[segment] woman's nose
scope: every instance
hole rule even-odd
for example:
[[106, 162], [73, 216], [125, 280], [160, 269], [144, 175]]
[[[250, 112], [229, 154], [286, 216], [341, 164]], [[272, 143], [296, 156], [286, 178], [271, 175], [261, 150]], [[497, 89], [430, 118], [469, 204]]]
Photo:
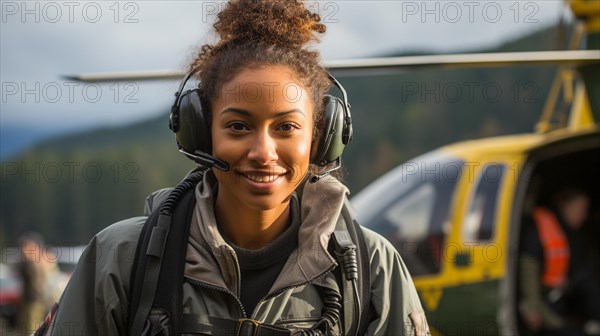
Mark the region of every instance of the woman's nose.
[[263, 131], [256, 134], [255, 140], [253, 143], [248, 155], [249, 160], [253, 161], [261, 165], [265, 165], [272, 162], [276, 162], [278, 158], [276, 147], [276, 142], [274, 138], [270, 135], [268, 131]]

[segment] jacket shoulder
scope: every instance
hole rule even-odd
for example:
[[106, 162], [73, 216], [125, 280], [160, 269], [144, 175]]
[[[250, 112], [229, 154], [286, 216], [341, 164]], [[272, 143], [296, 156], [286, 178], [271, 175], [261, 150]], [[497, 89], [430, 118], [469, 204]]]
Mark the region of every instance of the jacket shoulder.
[[101, 252], [110, 252], [107, 250], [113, 250], [120, 246], [127, 246], [135, 250], [142, 229], [147, 219], [144, 215], [139, 217], [132, 217], [112, 224], [101, 231], [94, 236], [90, 245], [94, 245], [102, 250]]
[[52, 319], [48, 335], [64, 335], [67, 329], [73, 334], [94, 334], [111, 335], [126, 334], [129, 282], [139, 236], [147, 217], [135, 217], [114, 223], [95, 235], [87, 245], [62, 295], [55, 315]]
[[[80, 260], [79, 264], [83, 264], [88, 267], [95, 267], [95, 274], [116, 275], [113, 279], [120, 279], [117, 281], [126, 288], [128, 287], [128, 282], [130, 274], [134, 261], [137, 246], [141, 231], [146, 221], [147, 217], [133, 217], [112, 224], [101, 231], [94, 236], [88, 245], [83, 255], [86, 259]], [[102, 277], [94, 279], [98, 284], [105, 280]]]
[[370, 229], [363, 226], [360, 226], [362, 233], [365, 238], [366, 244], [369, 250], [370, 254], [377, 252], [378, 253], [393, 254], [397, 253], [397, 252], [393, 245], [385, 238], [378, 233], [373, 231]]
[[381, 235], [367, 228], [361, 226], [369, 252], [369, 260], [371, 267], [371, 304], [377, 318], [369, 326], [367, 334], [396, 334], [400, 335], [411, 334], [407, 331], [412, 330], [415, 335], [428, 335], [428, 328], [422, 306], [410, 274], [400, 255], [391, 243]]

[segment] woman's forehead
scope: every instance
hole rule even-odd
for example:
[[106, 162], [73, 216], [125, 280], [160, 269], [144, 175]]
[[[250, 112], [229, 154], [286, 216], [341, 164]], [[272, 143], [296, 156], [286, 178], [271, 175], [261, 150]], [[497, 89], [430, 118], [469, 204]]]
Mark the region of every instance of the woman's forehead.
[[221, 90], [247, 90], [266, 89], [269, 91], [281, 90], [290, 86], [295, 86], [304, 89], [303, 86], [294, 72], [294, 71], [287, 66], [281, 65], [264, 65], [266, 66], [244, 68], [233, 76], [226, 82], [222, 85]]
[[260, 105], [264, 107], [268, 105], [270, 109], [275, 109], [281, 112], [296, 109], [302, 110], [311, 109], [307, 106], [312, 106], [312, 102], [308, 91], [297, 79], [293, 71], [286, 66], [281, 66], [265, 66], [258, 68], [250, 68], [242, 70], [230, 80], [222, 85], [214, 102], [217, 105], [225, 105], [229, 106], [236, 105], [246, 106], [251, 105]]

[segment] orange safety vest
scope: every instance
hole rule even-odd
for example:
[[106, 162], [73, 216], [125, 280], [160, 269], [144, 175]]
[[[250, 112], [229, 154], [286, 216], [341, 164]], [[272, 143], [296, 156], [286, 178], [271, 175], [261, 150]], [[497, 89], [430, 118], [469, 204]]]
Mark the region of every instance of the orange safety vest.
[[548, 287], [560, 287], [566, 283], [569, 264], [570, 253], [568, 241], [562, 228], [561, 227], [555, 214], [546, 208], [538, 207], [533, 210], [533, 215], [544, 253], [544, 271], [541, 278], [542, 284]]

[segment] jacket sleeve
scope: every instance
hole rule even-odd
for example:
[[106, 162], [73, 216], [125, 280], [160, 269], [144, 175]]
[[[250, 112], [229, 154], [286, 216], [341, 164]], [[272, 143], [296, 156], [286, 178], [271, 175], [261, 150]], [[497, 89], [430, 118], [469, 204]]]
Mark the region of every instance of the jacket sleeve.
[[374, 317], [367, 330], [367, 335], [430, 335], [428, 325], [417, 293], [407, 268], [395, 248], [383, 236], [363, 227], [363, 231], [369, 251], [371, 268], [371, 313]]
[[519, 288], [521, 296], [519, 307], [520, 312], [525, 315], [538, 315], [542, 320], [542, 326], [553, 329], [562, 327], [565, 321], [557, 314], [551, 308], [543, 297], [542, 291], [541, 277], [544, 259], [544, 255], [543, 250], [537, 229], [533, 220], [528, 218], [524, 222], [524, 231], [520, 246], [521, 254], [519, 258]]
[[519, 287], [522, 299], [519, 305], [519, 309], [522, 314], [533, 314], [539, 316], [542, 321], [542, 326], [552, 329], [562, 328], [565, 322], [561, 316], [554, 312], [550, 306], [546, 302], [542, 295], [542, 286], [540, 282], [540, 262], [536, 259], [528, 255], [524, 255], [519, 258], [520, 283]]
[[90, 242], [80, 258], [73, 274], [58, 303], [58, 308], [52, 315], [46, 335], [127, 335], [129, 281], [139, 235], [146, 218], [141, 216], [116, 223], [97, 234]]

